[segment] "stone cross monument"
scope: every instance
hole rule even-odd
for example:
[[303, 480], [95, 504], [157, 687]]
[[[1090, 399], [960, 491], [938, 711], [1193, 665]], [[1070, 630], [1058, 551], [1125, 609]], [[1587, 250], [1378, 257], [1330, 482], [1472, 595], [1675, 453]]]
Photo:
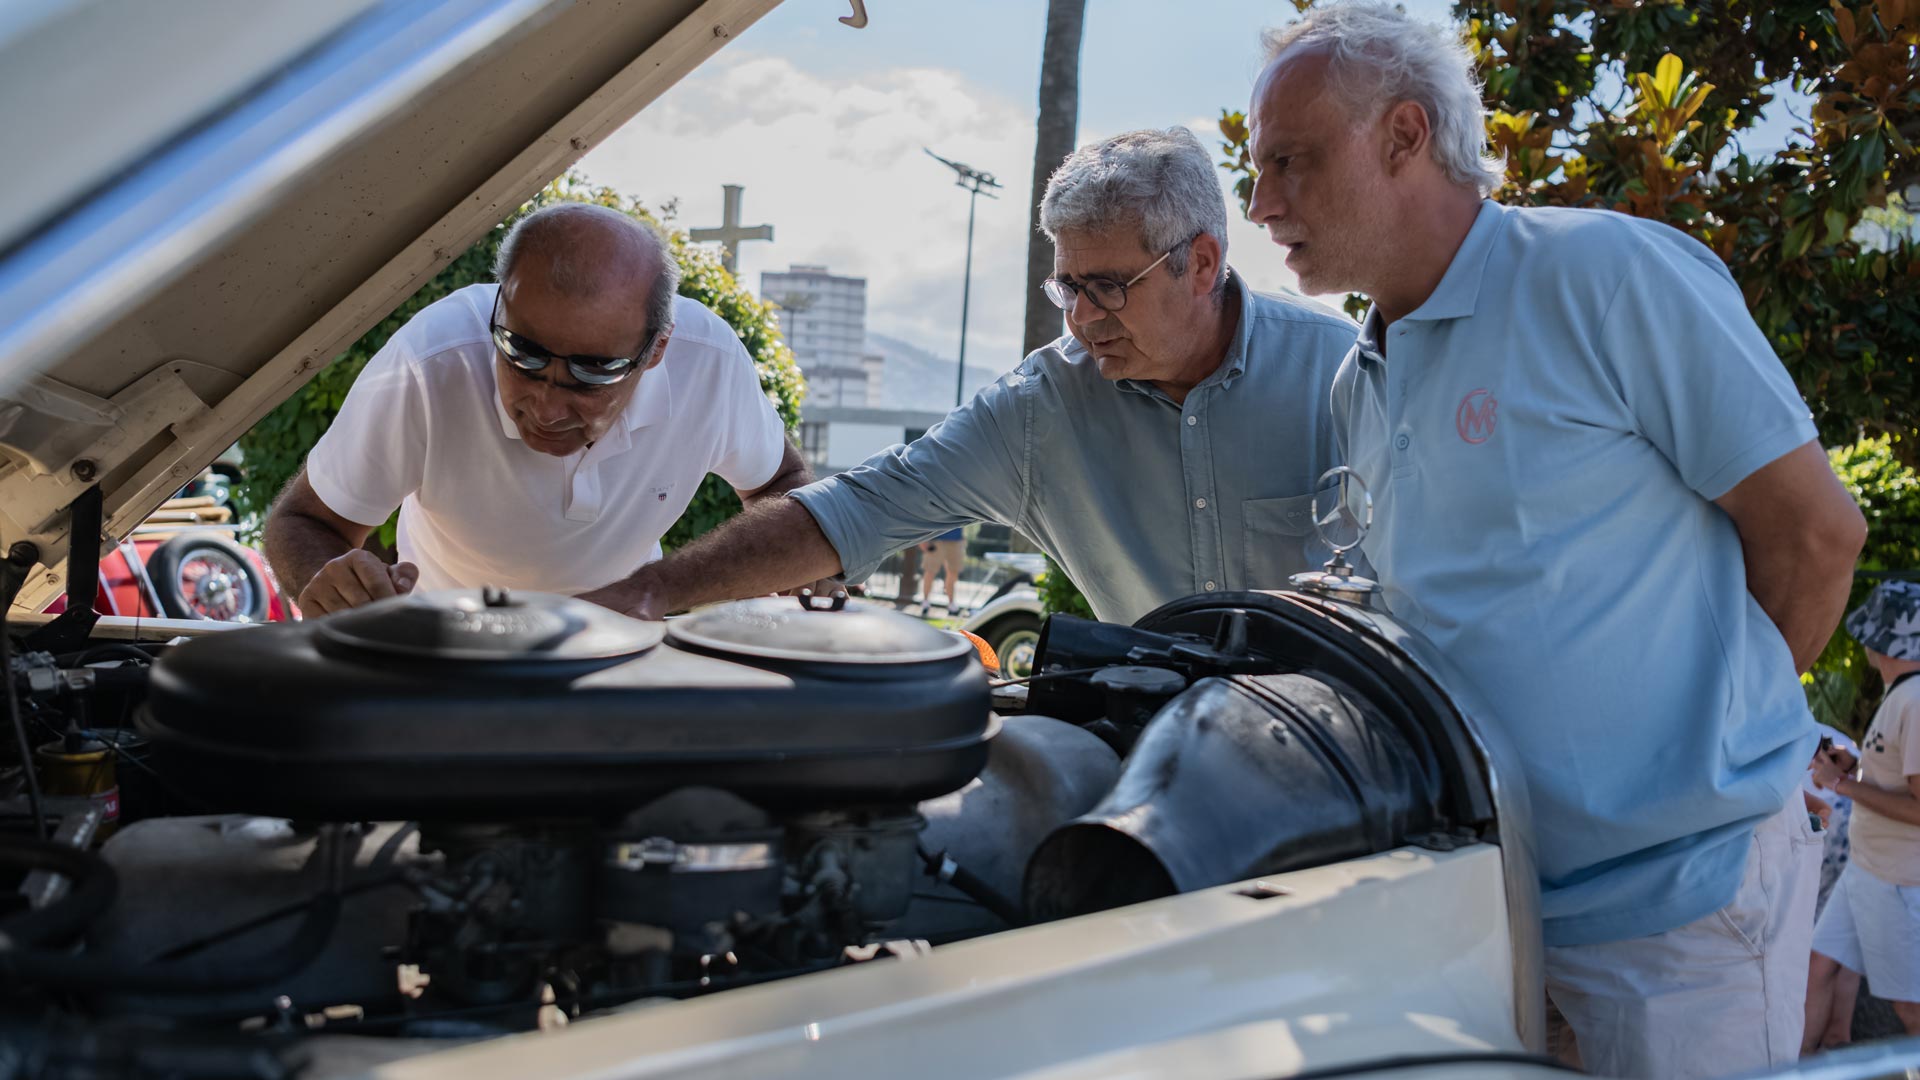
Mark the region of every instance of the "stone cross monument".
[[774, 240], [773, 226], [764, 224], [756, 226], [744, 227], [740, 223], [742, 185], [723, 185], [724, 199], [722, 226], [689, 229], [689, 239], [698, 242], [719, 241], [723, 247], [723, 263], [730, 272], [737, 271], [738, 246], [741, 240]]

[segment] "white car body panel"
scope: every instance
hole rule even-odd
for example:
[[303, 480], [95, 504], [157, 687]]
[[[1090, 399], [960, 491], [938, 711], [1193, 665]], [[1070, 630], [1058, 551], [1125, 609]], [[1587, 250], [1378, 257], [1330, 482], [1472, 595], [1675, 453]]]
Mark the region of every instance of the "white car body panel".
[[[936, 948], [928, 956], [860, 965], [574, 1024], [563, 1033], [519, 1036], [387, 1065], [373, 1074], [385, 1080], [489, 1080], [538, 1076], [562, 1080], [621, 1077], [915, 1077], [919, 1080], [982, 1080], [987, 1077], [1128, 1075], [1074, 1071], [1075, 1060], [1141, 1050], [1139, 1076], [1250, 1076], [1243, 1066], [1263, 1059], [1262, 1076], [1282, 1076], [1298, 1068], [1367, 1060], [1386, 1054], [1525, 1050], [1515, 1029], [1511, 950], [1499, 848], [1476, 844], [1448, 854], [1413, 849], [1261, 879], [1285, 893], [1264, 898], [1241, 895], [1258, 883], [1222, 887]], [[1165, 1063], [1143, 1047], [1232, 1028], [1235, 1052], [1216, 1061], [1181, 1057]]]

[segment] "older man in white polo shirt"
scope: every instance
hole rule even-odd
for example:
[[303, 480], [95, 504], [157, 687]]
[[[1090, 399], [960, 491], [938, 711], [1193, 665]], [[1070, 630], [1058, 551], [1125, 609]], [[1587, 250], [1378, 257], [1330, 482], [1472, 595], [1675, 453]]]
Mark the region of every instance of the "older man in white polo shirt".
[[[547, 207], [519, 221], [502, 243], [496, 269], [500, 285], [471, 285], [427, 307], [394, 335], [362, 372], [332, 425], [268, 516], [265, 539], [270, 563], [310, 617], [412, 590], [490, 585], [576, 595], [618, 581], [661, 555], [658, 539], [674, 524], [710, 471], [732, 484], [744, 502], [778, 496], [810, 479], [739, 340], [727, 324], [694, 300], [676, 296], [679, 269], [656, 232], [626, 215], [602, 207], [570, 203]], [[388, 567], [359, 546], [398, 506], [400, 563]]]
[[1797, 790], [1817, 738], [1795, 673], [1816, 658], [1843, 610], [1865, 524], [1821, 452], [1806, 406], [1750, 316], [1726, 268], [1706, 247], [1668, 226], [1606, 211], [1505, 208], [1484, 199], [1501, 177], [1487, 157], [1481, 100], [1459, 37], [1376, 2], [1321, 7], [1274, 36], [1250, 109], [1257, 180], [1251, 206], [1309, 292], [1364, 291], [1374, 303], [1331, 394], [1337, 440], [1376, 500], [1376, 524], [1365, 545], [1394, 613], [1422, 630], [1476, 681], [1525, 766], [1542, 880], [1548, 992], [1573, 1027], [1585, 1065], [1606, 1076], [1715, 1076], [1797, 1059], [1819, 848]]

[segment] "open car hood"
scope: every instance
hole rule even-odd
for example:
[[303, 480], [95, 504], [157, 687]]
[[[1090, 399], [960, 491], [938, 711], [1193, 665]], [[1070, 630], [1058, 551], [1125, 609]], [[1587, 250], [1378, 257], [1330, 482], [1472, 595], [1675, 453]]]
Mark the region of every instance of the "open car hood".
[[0, 14], [0, 142], [12, 151], [0, 217], [0, 554], [24, 540], [37, 546], [39, 563], [15, 605], [34, 612], [63, 588], [73, 500], [97, 483], [105, 498], [98, 545], [121, 537], [263, 416], [512, 210], [780, 1], [767, 0], [299, 0], [33, 0]]

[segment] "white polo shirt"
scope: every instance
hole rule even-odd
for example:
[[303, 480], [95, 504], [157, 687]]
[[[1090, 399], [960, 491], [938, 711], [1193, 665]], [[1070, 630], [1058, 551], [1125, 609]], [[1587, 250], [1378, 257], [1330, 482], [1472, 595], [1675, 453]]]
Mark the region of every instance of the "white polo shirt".
[[676, 522], [709, 472], [737, 489], [754, 490], [772, 479], [784, 455], [785, 431], [742, 344], [729, 326], [694, 299], [675, 298], [673, 332], [661, 364], [634, 377], [641, 380], [627, 408], [596, 443], [563, 459], [525, 447], [499, 396], [489, 321], [498, 285], [474, 285], [460, 290], [424, 309], [391, 337], [358, 377], [336, 418], [307, 457], [307, 477], [318, 497], [337, 514], [361, 524], [380, 525], [399, 507], [398, 556], [419, 566], [419, 589], [491, 586], [571, 595], [610, 584], [662, 555], [658, 540]]

